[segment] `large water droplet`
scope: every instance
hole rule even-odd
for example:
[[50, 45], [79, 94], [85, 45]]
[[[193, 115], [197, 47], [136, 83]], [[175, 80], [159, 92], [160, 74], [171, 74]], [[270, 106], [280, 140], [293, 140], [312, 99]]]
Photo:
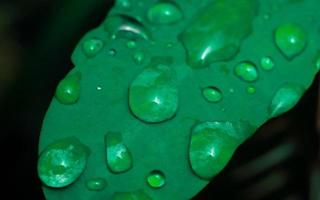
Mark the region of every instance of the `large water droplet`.
[[121, 133], [115, 132], [108, 132], [105, 137], [106, 155], [106, 161], [107, 165], [111, 172], [116, 173], [121, 173], [127, 171], [132, 168], [133, 164], [132, 156], [129, 150], [125, 144], [123, 143]]
[[150, 187], [155, 188], [160, 188], [164, 186], [166, 182], [165, 177], [165, 176], [162, 172], [158, 170], [156, 170], [152, 171], [148, 176], [147, 179], [147, 183], [148, 183]]
[[256, 15], [258, 6], [258, 1], [254, 0], [216, 0], [206, 6], [196, 14], [194, 19], [191, 24], [179, 37], [187, 51], [187, 60], [188, 64], [195, 68], [204, 67], [213, 62], [228, 60], [234, 57], [238, 52], [243, 41], [252, 31], [252, 23]]
[[202, 94], [207, 101], [214, 103], [220, 102], [222, 99], [223, 98], [222, 95], [221, 91], [215, 87], [207, 87], [203, 89]]
[[105, 189], [107, 185], [107, 183], [105, 179], [103, 178], [95, 178], [91, 179], [86, 182], [86, 186], [88, 190], [93, 191], [100, 191]]
[[75, 182], [78, 177], [82, 174], [86, 167], [87, 162], [87, 158], [90, 152], [88, 148], [77, 139], [74, 137], [69, 137], [64, 139], [59, 140], [49, 145], [41, 154], [38, 161], [38, 174], [42, 182], [47, 186], [55, 188], [59, 188], [67, 186]]
[[84, 41], [82, 47], [83, 51], [87, 57], [93, 57], [95, 56], [103, 49], [104, 43], [103, 41], [97, 38], [92, 38]]
[[130, 87], [129, 93], [129, 102], [130, 108], [134, 115], [141, 120], [147, 122], [155, 123], [164, 121], [169, 119], [173, 117], [177, 111], [178, 107], [178, 97], [177, 80], [176, 73], [173, 69], [166, 65], [156, 62], [151, 61], [151, 64], [148, 66], [135, 78]]
[[275, 32], [275, 40], [276, 44], [281, 51], [288, 59], [292, 59], [298, 55], [302, 53], [302, 52], [305, 48], [307, 44], [307, 35], [303, 28], [299, 25], [294, 23], [288, 23], [280, 26], [279, 26]]
[[236, 76], [237, 76], [245, 81], [249, 82], [253, 82], [257, 80], [259, 75], [258, 76], [258, 71], [256, 67], [253, 63], [249, 62], [245, 61], [247, 62], [242, 62], [236, 65], [234, 71]]
[[262, 57], [260, 61], [261, 68], [267, 71], [272, 70], [274, 68], [275, 64], [272, 58], [267, 56], [263, 57]]
[[303, 93], [303, 91], [300, 87], [292, 85], [285, 85], [278, 90], [273, 97], [273, 98], [269, 107], [269, 112], [272, 117], [276, 117], [288, 111], [296, 105], [298, 101], [301, 97]]
[[147, 16], [148, 16], [149, 21], [156, 24], [169, 24], [177, 22], [183, 18], [183, 16], [182, 12], [178, 6], [170, 2], [166, 2], [162, 1], [164, 2], [158, 2], [153, 5], [149, 8]]
[[207, 122], [196, 125], [192, 130], [192, 133], [189, 152], [189, 157], [192, 169], [197, 176], [204, 179], [211, 179], [221, 171], [226, 165], [232, 156], [240, 141], [237, 141], [236, 138], [231, 136], [237, 134], [235, 129], [231, 123], [227, 122]]
[[81, 76], [80, 72], [77, 72], [70, 75], [69, 75], [60, 82], [56, 90], [55, 96], [60, 103], [65, 104], [73, 104], [77, 102], [80, 96], [80, 82]]
[[129, 192], [118, 192], [114, 194], [112, 199], [115, 200], [151, 200], [153, 199], [142, 190], [137, 190], [139, 191]]
[[151, 35], [149, 31], [139, 22], [133, 18], [128, 16], [122, 15], [116, 15], [108, 17], [104, 24], [104, 29], [111, 34], [111, 38], [115, 39], [119, 37], [121, 38], [122, 37], [127, 38], [132, 40], [141, 39], [147, 40], [151, 39]]

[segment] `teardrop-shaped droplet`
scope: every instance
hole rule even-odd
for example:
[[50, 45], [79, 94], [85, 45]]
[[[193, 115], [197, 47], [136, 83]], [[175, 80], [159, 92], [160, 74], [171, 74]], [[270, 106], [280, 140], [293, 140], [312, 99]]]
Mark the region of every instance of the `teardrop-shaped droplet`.
[[288, 59], [292, 59], [297, 56], [301, 54], [305, 48], [307, 44], [307, 35], [305, 31], [300, 25], [293, 23], [288, 23], [280, 26], [276, 29], [275, 34], [275, 40], [276, 44], [280, 50]]
[[207, 87], [203, 89], [202, 94], [205, 99], [209, 102], [216, 103], [221, 101], [223, 97], [221, 91], [215, 87]]
[[137, 190], [139, 191], [127, 192], [118, 192], [114, 194], [112, 200], [152, 200], [152, 198], [146, 193], [142, 190]]
[[157, 24], [171, 24], [180, 21], [183, 17], [183, 15], [181, 9], [176, 5], [171, 2], [167, 2], [163, 1], [164, 2], [158, 2], [153, 5], [149, 8], [148, 13], [147, 15], [150, 22]]
[[123, 143], [121, 133], [117, 132], [108, 132], [105, 137], [106, 155], [106, 161], [107, 165], [111, 172], [116, 173], [121, 173], [127, 171], [132, 168], [133, 164], [133, 161], [132, 156], [127, 146]]
[[126, 38], [134, 40], [139, 39], [149, 40], [151, 39], [151, 35], [149, 31], [139, 22], [133, 18], [128, 16], [122, 15], [116, 15], [108, 17], [104, 24], [104, 29], [108, 32], [110, 33], [112, 39], [120, 38]]
[[236, 65], [234, 71], [236, 76], [237, 76], [243, 80], [249, 82], [253, 82], [257, 80], [259, 75], [258, 76], [258, 71], [255, 65], [255, 64], [245, 61], [247, 62], [242, 62]]
[[64, 139], [59, 140], [51, 144], [47, 147], [44, 150], [40, 155], [38, 162], [38, 174], [43, 184], [47, 186], [55, 188], [59, 188], [67, 186], [75, 182], [85, 169], [87, 163], [87, 159], [90, 153], [89, 149], [77, 139], [74, 137], [69, 137]]
[[303, 93], [303, 89], [297, 86], [293, 85], [285, 85], [278, 90], [273, 97], [273, 98], [269, 107], [269, 112], [271, 116], [272, 117], [276, 117], [288, 111], [296, 105], [298, 101], [301, 97]]
[[84, 41], [82, 47], [83, 51], [87, 57], [93, 57], [97, 55], [103, 48], [104, 46], [104, 42], [100, 39], [96, 38], [92, 38]]
[[206, 122], [196, 125], [192, 130], [191, 140], [189, 150], [189, 157], [192, 169], [196, 175], [203, 179], [211, 179], [221, 171], [226, 165], [228, 161], [229, 161], [238, 145], [242, 141], [237, 141], [237, 139], [231, 135], [237, 134], [235, 129], [231, 122]]
[[151, 64], [147, 67], [135, 78], [130, 87], [129, 92], [129, 102], [130, 108], [134, 115], [141, 120], [147, 122], [155, 123], [164, 121], [169, 119], [173, 117], [177, 111], [178, 107], [178, 97], [177, 80], [176, 73], [173, 69], [166, 65], [156, 62], [151, 62]]
[[165, 185], [166, 181], [165, 175], [163, 174], [164, 173], [158, 170], [155, 170], [153, 171], [149, 174], [147, 178], [147, 182], [149, 186], [156, 189], [159, 188], [163, 187]]
[[263, 57], [262, 57], [260, 61], [261, 68], [264, 70], [268, 71], [273, 69], [275, 65], [275, 64], [272, 58], [267, 56]]
[[232, 59], [238, 52], [243, 41], [252, 31], [252, 24], [257, 12], [258, 6], [258, 1], [254, 0], [215, 0], [207, 5], [195, 15], [194, 19], [184, 32], [179, 37], [187, 51], [187, 61], [190, 66], [194, 68], [205, 67], [214, 62]]
[[86, 188], [91, 191], [100, 191], [105, 189], [107, 185], [107, 183], [105, 179], [103, 178], [92, 178], [94, 179], [89, 179], [86, 183]]
[[56, 90], [56, 92], [55, 96], [58, 101], [63, 104], [73, 104], [77, 102], [80, 96], [80, 84], [81, 76], [80, 72], [77, 72], [70, 75], [69, 75], [60, 82]]

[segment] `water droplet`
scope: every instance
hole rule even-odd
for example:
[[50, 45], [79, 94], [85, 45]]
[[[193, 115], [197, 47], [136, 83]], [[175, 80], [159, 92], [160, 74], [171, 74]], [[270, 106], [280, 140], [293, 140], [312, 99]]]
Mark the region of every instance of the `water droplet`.
[[189, 153], [189, 157], [192, 169], [196, 175], [203, 179], [211, 179], [221, 171], [226, 165], [232, 156], [240, 141], [238, 141], [230, 135], [237, 135], [236, 131], [232, 123], [228, 122], [206, 122], [197, 125], [192, 129], [192, 133], [190, 146]]
[[116, 6], [125, 8], [126, 9], [130, 8], [131, 7], [131, 3], [130, 0], [116, 0]]
[[253, 86], [249, 86], [247, 89], [247, 93], [249, 94], [253, 94], [256, 93], [256, 88]]
[[246, 62], [242, 62], [236, 65], [235, 70], [235, 75], [244, 80], [245, 81], [249, 82], [253, 82], [257, 80], [258, 78], [258, 72], [256, 67], [253, 63], [245, 61]]
[[267, 71], [271, 70], [273, 69], [275, 64], [274, 63], [273, 59], [269, 57], [265, 56], [267, 57], [262, 57], [260, 62], [261, 68]]
[[216, 103], [221, 101], [223, 97], [222, 98], [222, 94], [220, 90], [215, 87], [207, 87], [203, 89], [202, 93], [205, 99], [209, 102]]
[[187, 28], [179, 37], [187, 51], [187, 62], [191, 67], [196, 68], [206, 67], [208, 65], [214, 62], [229, 60], [236, 56], [243, 41], [252, 31], [252, 24], [257, 12], [258, 6], [258, 2], [254, 0], [216, 0], [207, 5], [195, 15], [195, 18]]
[[97, 86], [96, 88], [99, 92], [100, 90], [101, 92], [102, 88], [101, 86]]
[[164, 186], [166, 181], [165, 179], [166, 179], [164, 174], [160, 171], [159, 170], [155, 170], [153, 171], [148, 175], [147, 180], [148, 183], [150, 187], [155, 188], [160, 188]]
[[178, 107], [178, 97], [177, 80], [176, 73], [173, 69], [166, 65], [161, 63], [151, 61], [151, 64], [142, 71], [135, 79], [132, 83], [129, 90], [129, 102], [130, 108], [134, 115], [138, 118], [143, 121], [152, 123], [161, 122], [169, 119], [173, 117], [177, 111]]
[[87, 57], [93, 57], [97, 55], [103, 48], [104, 46], [104, 42], [101, 40], [97, 38], [92, 38], [84, 41], [82, 47], [83, 51]]
[[168, 44], [167, 42], [167, 48], [172, 48], [173, 47], [173, 43], [169, 42]]
[[115, 49], [109, 49], [108, 54], [111, 56], [116, 56], [117, 52]]
[[49, 145], [40, 155], [38, 162], [38, 174], [42, 182], [47, 186], [55, 188], [60, 188], [65, 187], [71, 184], [76, 181], [81, 174], [82, 174], [86, 167], [87, 162], [87, 158], [90, 153], [89, 149], [77, 139], [74, 137], [70, 137], [63, 139], [59, 140]]
[[127, 43], [127, 47], [131, 49], [136, 47], [136, 42], [131, 40], [132, 41], [128, 41]]
[[114, 194], [112, 199], [115, 200], [151, 200], [153, 199], [142, 190], [137, 190], [139, 191], [129, 192], [118, 192]]
[[294, 23], [288, 23], [280, 26], [279, 26], [275, 32], [275, 41], [277, 45], [280, 50], [288, 59], [292, 59], [302, 53], [305, 48], [307, 44], [307, 35], [303, 28], [299, 25]]
[[276, 117], [288, 111], [296, 105], [301, 96], [302, 96], [303, 92], [302, 88], [292, 85], [286, 85], [282, 87], [281, 87], [275, 94], [269, 107], [269, 112], [272, 117]]
[[133, 164], [133, 162], [131, 154], [129, 150], [125, 144], [123, 143], [121, 133], [117, 132], [108, 132], [105, 137], [106, 153], [106, 159], [107, 165], [111, 172], [116, 173], [121, 173], [127, 171], [132, 168]]
[[56, 90], [55, 96], [60, 103], [65, 104], [73, 104], [77, 102], [80, 96], [80, 82], [81, 76], [80, 72], [77, 72], [70, 75], [69, 75], [60, 82]]
[[142, 64], [145, 56], [143, 52], [141, 51], [136, 52], [133, 56], [133, 58], [136, 64]]
[[111, 38], [114, 39], [121, 37], [126, 38], [133, 40], [140, 39], [149, 40], [151, 39], [151, 35], [149, 31], [139, 22], [133, 18], [128, 16], [122, 15], [116, 15], [108, 17], [104, 24], [104, 29], [111, 34]]
[[150, 22], [157, 24], [171, 24], [180, 21], [183, 17], [183, 15], [181, 9], [176, 5], [170, 2], [157, 2], [149, 8], [148, 13], [147, 15]]
[[93, 191], [100, 191], [105, 189], [107, 185], [107, 183], [105, 179], [101, 178], [95, 178], [91, 179], [86, 182], [86, 186], [88, 190]]
[[319, 71], [320, 69], [320, 52], [319, 50], [315, 58], [315, 66], [317, 71]]

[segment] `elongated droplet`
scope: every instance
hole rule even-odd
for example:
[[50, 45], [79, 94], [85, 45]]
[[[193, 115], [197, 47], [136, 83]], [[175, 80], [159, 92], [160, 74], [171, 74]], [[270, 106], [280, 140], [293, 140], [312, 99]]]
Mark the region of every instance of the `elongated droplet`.
[[177, 111], [178, 107], [178, 97], [177, 80], [176, 73], [173, 69], [166, 65], [155, 62], [156, 63], [151, 62], [151, 64], [146, 68], [135, 78], [130, 87], [129, 92], [129, 102], [130, 108], [134, 115], [141, 120], [147, 122], [155, 123], [164, 121], [169, 119], [173, 117]]
[[296, 105], [298, 101], [301, 97], [303, 93], [303, 89], [297, 86], [291, 85], [286, 85], [282, 87], [281, 87], [275, 94], [269, 107], [269, 112], [272, 117], [276, 117], [288, 111]]
[[40, 155], [38, 162], [38, 174], [43, 184], [47, 186], [55, 188], [59, 188], [67, 186], [71, 184], [76, 181], [81, 174], [82, 174], [86, 167], [87, 162], [87, 158], [90, 153], [89, 149], [77, 139], [74, 137], [70, 137], [63, 139], [59, 140], [49, 145]]
[[107, 183], [105, 179], [101, 178], [95, 178], [91, 179], [86, 182], [86, 186], [88, 190], [93, 191], [100, 191], [105, 189], [107, 185]]
[[160, 171], [159, 170], [155, 170], [153, 171], [149, 174], [147, 178], [147, 182], [150, 187], [155, 188], [155, 189], [160, 188], [164, 186], [166, 181], [165, 179], [166, 179], [164, 174]]
[[199, 13], [195, 15], [195, 19], [179, 37], [187, 51], [187, 63], [194, 68], [205, 67], [214, 62], [232, 59], [238, 52], [243, 41], [252, 31], [252, 23], [256, 15], [258, 6], [258, 1], [254, 0], [216, 0], [204, 7], [204, 9], [199, 11]]
[[276, 44], [280, 50], [288, 59], [292, 59], [297, 56], [301, 54], [305, 48], [307, 44], [307, 35], [303, 28], [299, 25], [294, 23], [289, 23], [279, 26], [275, 32], [275, 40]]
[[121, 173], [127, 171], [132, 168], [133, 164], [132, 156], [129, 150], [125, 144], [123, 143], [121, 133], [115, 132], [108, 132], [105, 137], [106, 155], [106, 161], [107, 165], [111, 172], [116, 173]]
[[253, 82], [257, 80], [258, 78], [258, 71], [256, 67], [253, 63], [249, 62], [245, 61], [247, 62], [242, 62], [236, 65], [235, 67], [235, 71], [234, 71], [236, 76], [237, 76], [243, 80], [249, 82]]
[[92, 38], [84, 41], [82, 47], [83, 51], [87, 57], [93, 57], [97, 55], [103, 48], [104, 46], [104, 42], [100, 39], [96, 38]]
[[261, 68], [267, 71], [271, 70], [273, 69], [275, 64], [272, 58], [265, 56], [267, 57], [262, 57], [260, 62]]
[[55, 96], [60, 103], [65, 104], [73, 104], [77, 102], [80, 96], [80, 82], [81, 76], [80, 72], [76, 72], [76, 73], [69, 75], [59, 83], [58, 87], [57, 87]]
[[127, 192], [119, 192], [114, 194], [112, 200], [151, 200], [153, 199], [142, 190], [137, 190], [139, 191]]
[[249, 135], [252, 134], [252, 130], [244, 126], [239, 128], [238, 125], [236, 126], [229, 122], [205, 122], [199, 124], [192, 129], [192, 132], [189, 150], [189, 157], [192, 169], [196, 175], [203, 179], [211, 179], [221, 171], [226, 165], [228, 161], [229, 161], [238, 145]]
[[123, 15], [116, 15], [108, 17], [104, 24], [104, 29], [111, 34], [111, 38], [115, 39], [124, 37], [132, 40], [141, 39], [147, 40], [151, 39], [151, 35], [149, 31], [139, 22], [133, 18]]
[[207, 87], [203, 89], [202, 93], [205, 99], [209, 102], [216, 103], [221, 101], [223, 97], [222, 98], [222, 94], [220, 90], [215, 87]]
[[181, 9], [176, 5], [170, 2], [166, 2], [164, 1], [162, 2], [158, 2], [153, 5], [149, 8], [147, 16], [148, 16], [149, 21], [156, 24], [169, 24], [174, 23], [180, 21], [183, 17], [183, 15]]

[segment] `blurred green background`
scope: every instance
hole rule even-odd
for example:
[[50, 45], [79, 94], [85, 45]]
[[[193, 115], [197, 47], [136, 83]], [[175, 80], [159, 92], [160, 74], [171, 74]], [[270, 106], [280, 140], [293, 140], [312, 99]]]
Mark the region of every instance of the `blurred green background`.
[[[1, 146], [1, 162], [4, 167], [2, 171], [2, 178], [4, 186], [1, 188], [3, 199], [44, 199], [41, 190], [41, 185], [37, 177], [36, 169], [38, 140], [43, 118], [53, 95], [57, 84], [72, 67], [70, 56], [76, 44], [85, 33], [99, 24], [113, 4], [112, 0], [35, 0], [31, 1], [21, 0], [0, 0], [0, 85], [1, 133], [0, 138]], [[228, 167], [204, 190], [194, 199], [247, 199], [251, 199], [320, 200], [320, 122], [319, 77], [295, 109], [281, 117], [273, 120], [263, 126], [255, 136], [239, 148]]]

